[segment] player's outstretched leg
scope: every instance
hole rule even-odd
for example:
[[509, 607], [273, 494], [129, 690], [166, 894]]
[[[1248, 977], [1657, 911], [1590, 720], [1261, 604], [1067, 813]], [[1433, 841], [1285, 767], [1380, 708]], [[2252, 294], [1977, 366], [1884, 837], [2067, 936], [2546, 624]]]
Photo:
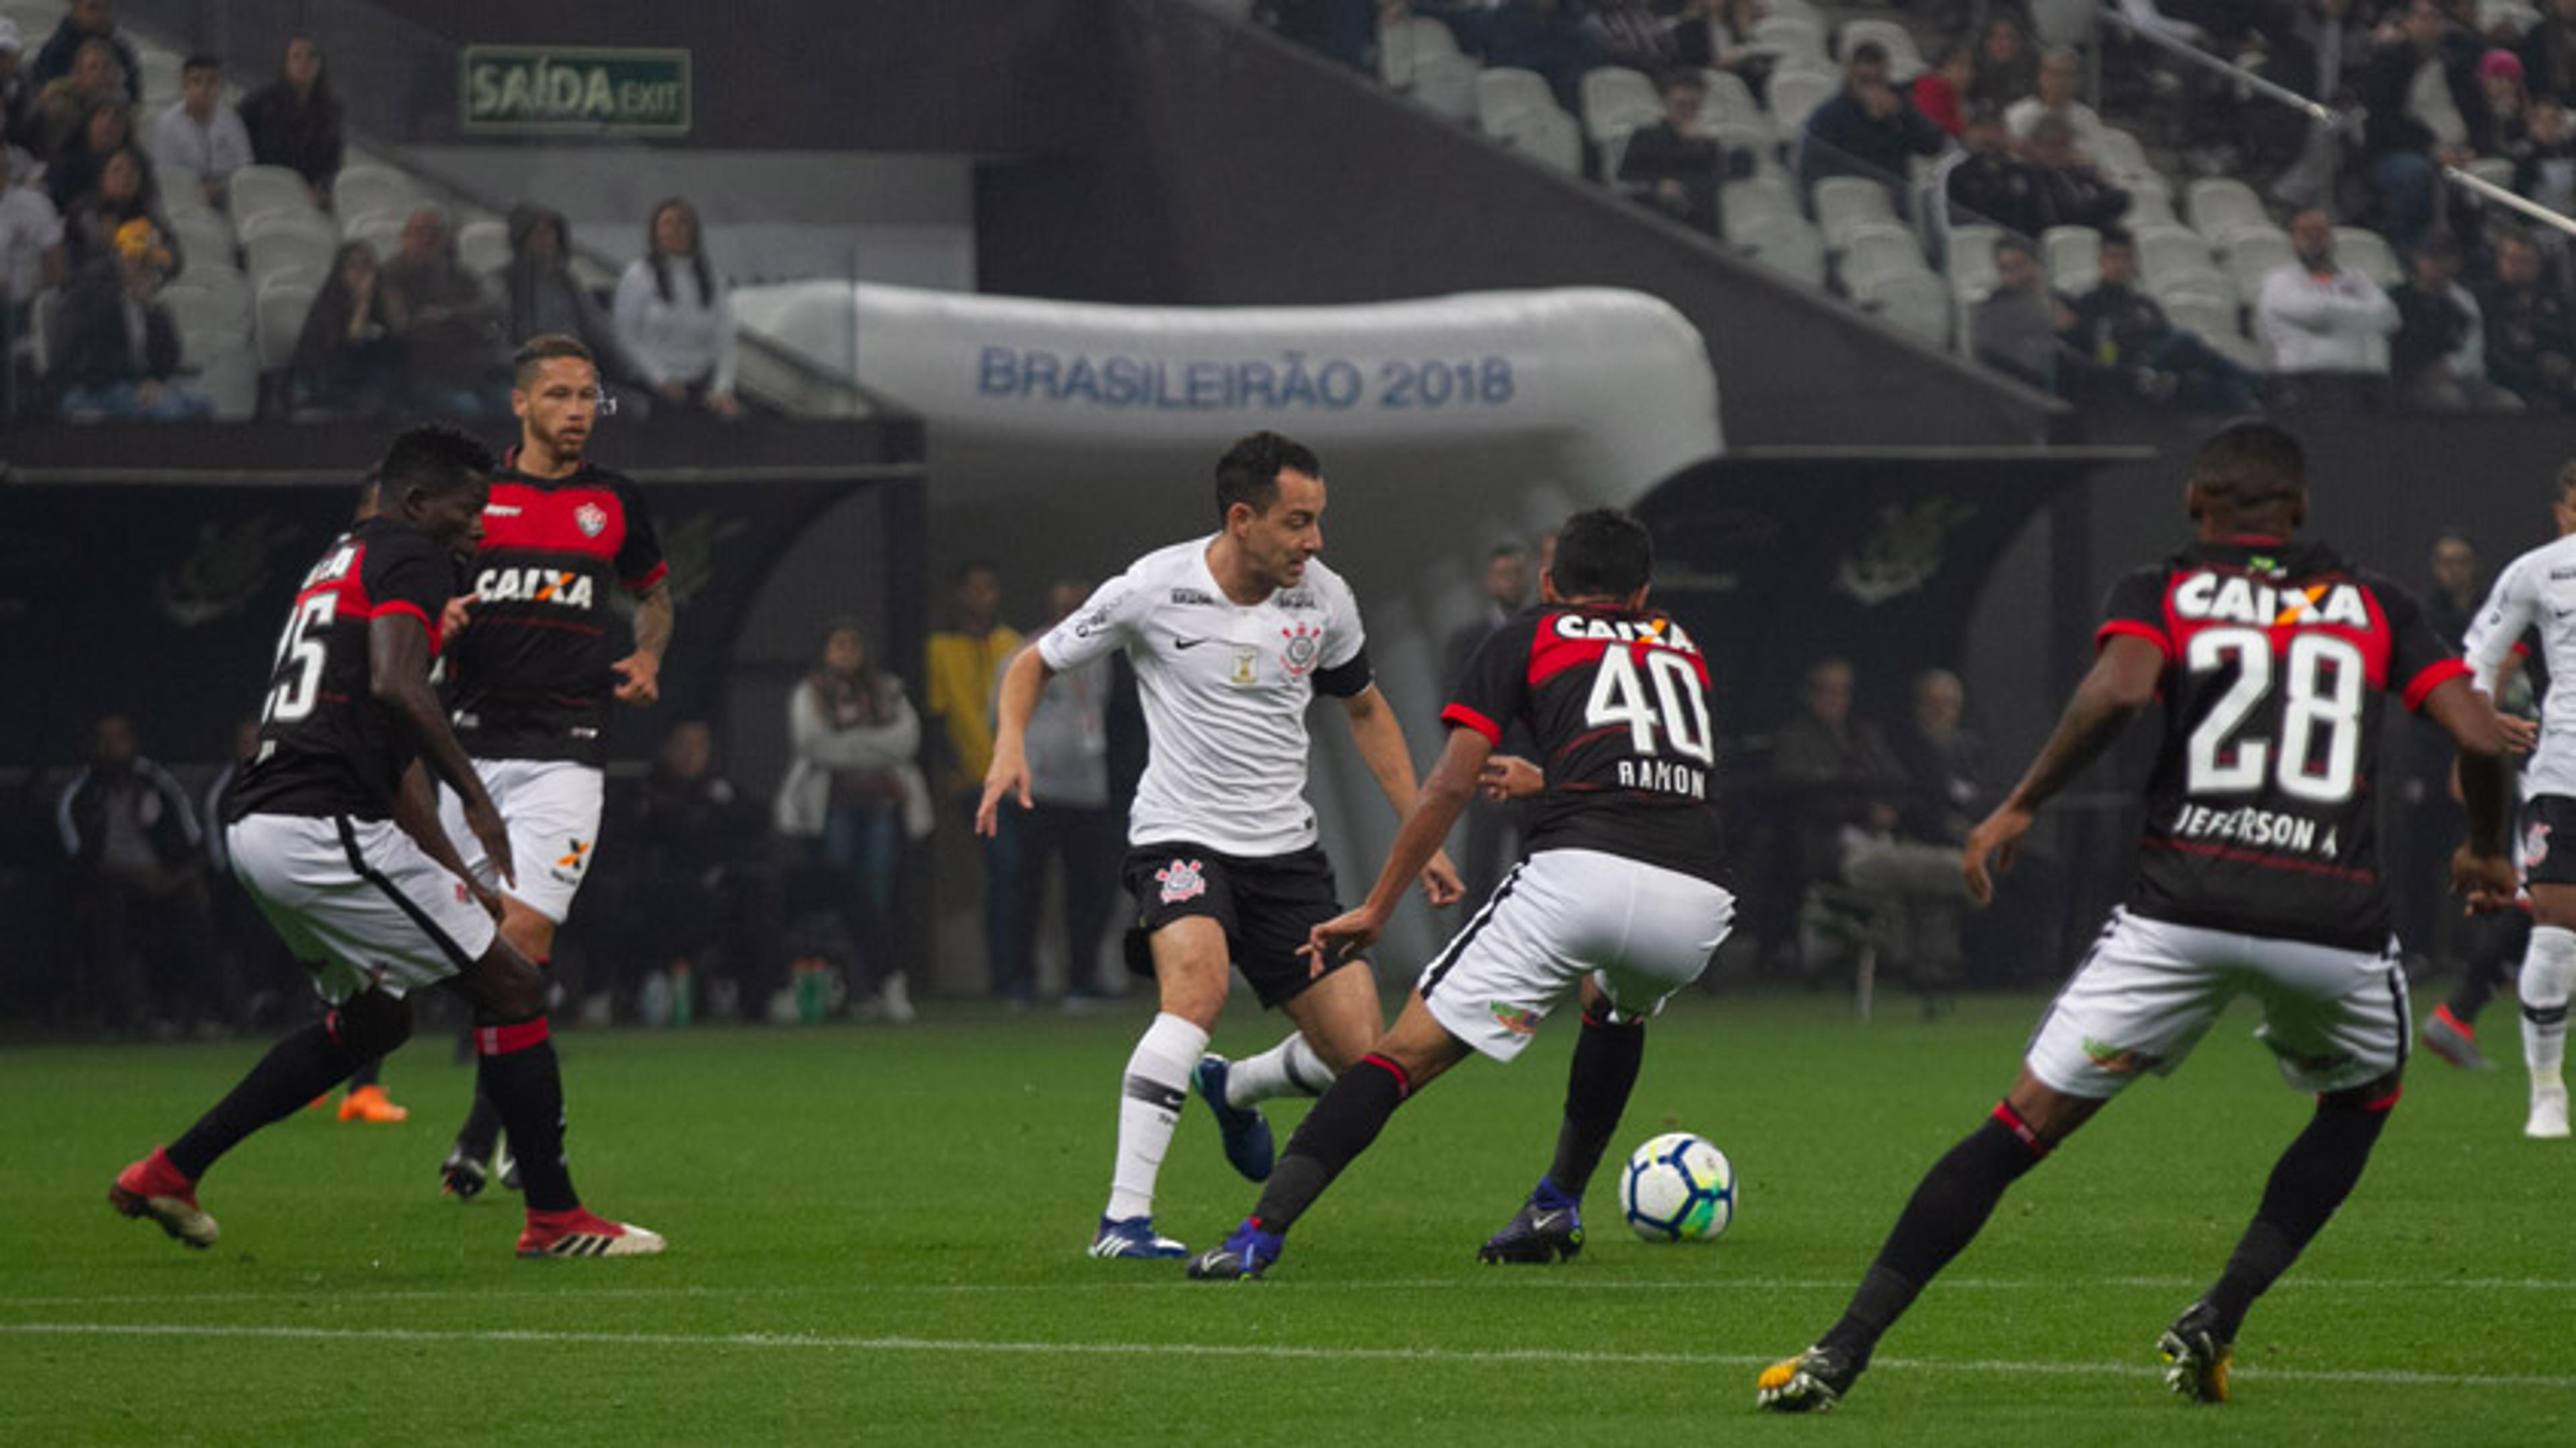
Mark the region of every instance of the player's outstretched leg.
[[2576, 991], [2576, 930], [2545, 924], [2535, 926], [2522, 967], [2519, 985], [2525, 1058], [2530, 1077], [2530, 1110], [2524, 1134], [2532, 1139], [2566, 1139], [2570, 1136], [2569, 1099], [2563, 1073], [2570, 993]]
[[363, 1063], [400, 1045], [411, 1030], [410, 1008], [398, 997], [371, 990], [355, 995], [325, 1017], [278, 1042], [226, 1096], [167, 1148], [158, 1149], [120, 1172], [107, 1193], [110, 1204], [123, 1215], [151, 1219], [167, 1233], [192, 1248], [208, 1248], [218, 1239], [218, 1223], [197, 1204], [196, 1183], [217, 1159], [255, 1131], [284, 1118], [344, 1080]]
[[2460, 982], [2424, 1025], [2420, 1038], [2425, 1048], [2457, 1068], [2482, 1071], [2496, 1068], [2475, 1041], [2479, 1015], [2506, 981], [2512, 978], [2527, 950], [2532, 923], [2527, 910], [2515, 909], [2496, 915], [2470, 917], [2463, 925], [2467, 959]]
[[1267, 1179], [1275, 1163], [1274, 1137], [1258, 1103], [1285, 1096], [1316, 1097], [1329, 1088], [1334, 1074], [1301, 1032], [1294, 1032], [1265, 1052], [1235, 1062], [1213, 1052], [1203, 1055], [1193, 1074], [1193, 1083], [1217, 1119], [1227, 1160], [1240, 1174], [1256, 1183]]
[[2158, 1350], [2168, 1363], [2165, 1381], [2175, 1392], [2198, 1402], [2227, 1402], [2232, 1345], [2250, 1306], [2290, 1266], [2341, 1205], [2359, 1179], [2401, 1089], [2394, 1073], [2366, 1086], [2321, 1097], [2309, 1124], [2277, 1160], [2254, 1218], [2215, 1285], [2183, 1313], [2159, 1340]]
[[[1804, 1352], [1766, 1367], [1757, 1379], [1757, 1406], [1777, 1412], [1825, 1411], [1835, 1406], [1865, 1370], [1878, 1340], [1938, 1272], [1973, 1240], [2007, 1189], [2098, 1103], [2075, 1101], [2043, 1087], [2025, 1072], [2013, 1095], [1926, 1173], [1840, 1320]], [[2013, 1102], [2074, 1103], [2045, 1139]]]
[[1489, 1263], [1542, 1263], [1573, 1260], [1584, 1244], [1579, 1204], [1624, 1110], [1641, 1066], [1644, 1037], [1643, 1022], [1619, 1022], [1610, 1006], [1587, 982], [1581, 1030], [1570, 1071], [1560, 1133], [1551, 1165], [1516, 1215], [1478, 1250], [1478, 1260]]

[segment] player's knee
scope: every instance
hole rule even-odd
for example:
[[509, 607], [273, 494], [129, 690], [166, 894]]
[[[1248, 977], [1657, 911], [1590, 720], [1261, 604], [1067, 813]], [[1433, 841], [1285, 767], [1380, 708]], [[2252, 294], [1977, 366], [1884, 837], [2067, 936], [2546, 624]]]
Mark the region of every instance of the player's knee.
[[387, 1055], [408, 1040], [414, 1025], [409, 1003], [382, 990], [368, 989], [344, 1001], [331, 1013], [334, 1036], [343, 1048], [365, 1059]]
[[2402, 1072], [2393, 1071], [2360, 1086], [2319, 1094], [2318, 1112], [2356, 1113], [2383, 1121], [2403, 1097]]
[[504, 940], [496, 940], [492, 948], [479, 960], [468, 978], [478, 1025], [506, 1025], [530, 1020], [545, 1012], [545, 981], [542, 972]]

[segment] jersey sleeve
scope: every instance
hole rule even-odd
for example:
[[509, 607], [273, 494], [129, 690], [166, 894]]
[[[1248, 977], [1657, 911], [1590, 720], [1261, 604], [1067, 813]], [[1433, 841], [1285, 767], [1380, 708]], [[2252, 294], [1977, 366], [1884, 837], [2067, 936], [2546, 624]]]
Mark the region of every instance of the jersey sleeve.
[[2104, 619], [2095, 634], [2096, 650], [2107, 646], [2112, 638], [2125, 635], [2142, 638], [2156, 646], [2169, 662], [2175, 658], [2177, 652], [2166, 618], [2165, 601], [2166, 572], [2160, 569], [2142, 569], [2126, 575], [2112, 589], [2103, 607]]
[[1319, 661], [1321, 668], [1328, 671], [1342, 668], [1361, 656], [1366, 644], [1365, 630], [1355, 594], [1345, 581], [1336, 575], [1331, 578], [1327, 597], [1329, 609], [1325, 649]]
[[1499, 747], [1505, 727], [1527, 708], [1529, 662], [1538, 621], [1533, 616], [1511, 620], [1488, 634], [1469, 656], [1451, 700], [1442, 713], [1443, 723], [1451, 727], [1472, 729]]
[[457, 587], [456, 566], [445, 550], [425, 536], [392, 534], [370, 546], [365, 565], [367, 595], [373, 614], [397, 613], [417, 617], [429, 635], [433, 654], [443, 645], [441, 622], [445, 607]]
[[2478, 688], [2493, 693], [2503, 661], [2514, 652], [2524, 634], [2539, 621], [2539, 597], [2531, 555], [2527, 554], [2511, 563], [2494, 584], [2487, 600], [2473, 619], [2464, 642], [2465, 661]]
[[641, 595], [666, 580], [668, 568], [646, 506], [638, 490], [621, 481], [615, 489], [625, 516], [625, 530], [622, 544], [614, 560], [618, 576], [628, 591]]
[[1077, 611], [1041, 635], [1036, 646], [1043, 661], [1054, 671], [1065, 672], [1105, 656], [1125, 645], [1142, 616], [1152, 590], [1140, 586], [1132, 570], [1101, 585]]
[[2390, 650], [2387, 689], [2400, 695], [2409, 710], [2419, 710], [2432, 692], [2450, 679], [2469, 677], [2469, 667], [2445, 644], [2413, 597], [2402, 588], [2379, 582], [2373, 584], [2390, 634]]

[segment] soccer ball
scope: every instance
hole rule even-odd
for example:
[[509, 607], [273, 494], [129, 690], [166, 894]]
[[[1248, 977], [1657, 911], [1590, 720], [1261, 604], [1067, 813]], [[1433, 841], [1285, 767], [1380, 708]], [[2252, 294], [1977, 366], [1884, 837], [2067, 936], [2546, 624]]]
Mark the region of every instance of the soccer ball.
[[1688, 1132], [1671, 1132], [1651, 1139], [1632, 1152], [1620, 1181], [1619, 1198], [1623, 1217], [1637, 1236], [1652, 1242], [1714, 1240], [1728, 1228], [1737, 1206], [1737, 1185], [1730, 1161], [1713, 1143]]

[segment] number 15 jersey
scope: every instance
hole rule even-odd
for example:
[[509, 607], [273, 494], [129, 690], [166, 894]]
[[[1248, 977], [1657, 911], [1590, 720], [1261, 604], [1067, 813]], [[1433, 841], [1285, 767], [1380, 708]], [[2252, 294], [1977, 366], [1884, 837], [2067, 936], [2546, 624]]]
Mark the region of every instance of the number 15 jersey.
[[1505, 726], [1517, 717], [1528, 722], [1547, 784], [1525, 846], [1532, 853], [1553, 848], [1587, 849], [1638, 860], [1727, 885], [1723, 831], [1712, 797], [1715, 745], [1706, 661], [1682, 628], [1660, 611], [1629, 612], [1607, 607], [1545, 605], [1506, 622], [1485, 639], [1470, 659], [1442, 719], [1499, 744]]
[[2381, 750], [2379, 692], [2396, 693], [2413, 709], [2443, 682], [2468, 672], [2423, 618], [2412, 597], [2382, 577], [2350, 567], [2325, 545], [2250, 540], [2193, 546], [2116, 584], [2098, 640], [2129, 634], [2155, 644], [2166, 660], [2159, 695], [2165, 726], [2149, 783], [2130, 908], [2142, 917], [2375, 952], [2388, 941], [2390, 913], [2376, 858], [2372, 772]]

